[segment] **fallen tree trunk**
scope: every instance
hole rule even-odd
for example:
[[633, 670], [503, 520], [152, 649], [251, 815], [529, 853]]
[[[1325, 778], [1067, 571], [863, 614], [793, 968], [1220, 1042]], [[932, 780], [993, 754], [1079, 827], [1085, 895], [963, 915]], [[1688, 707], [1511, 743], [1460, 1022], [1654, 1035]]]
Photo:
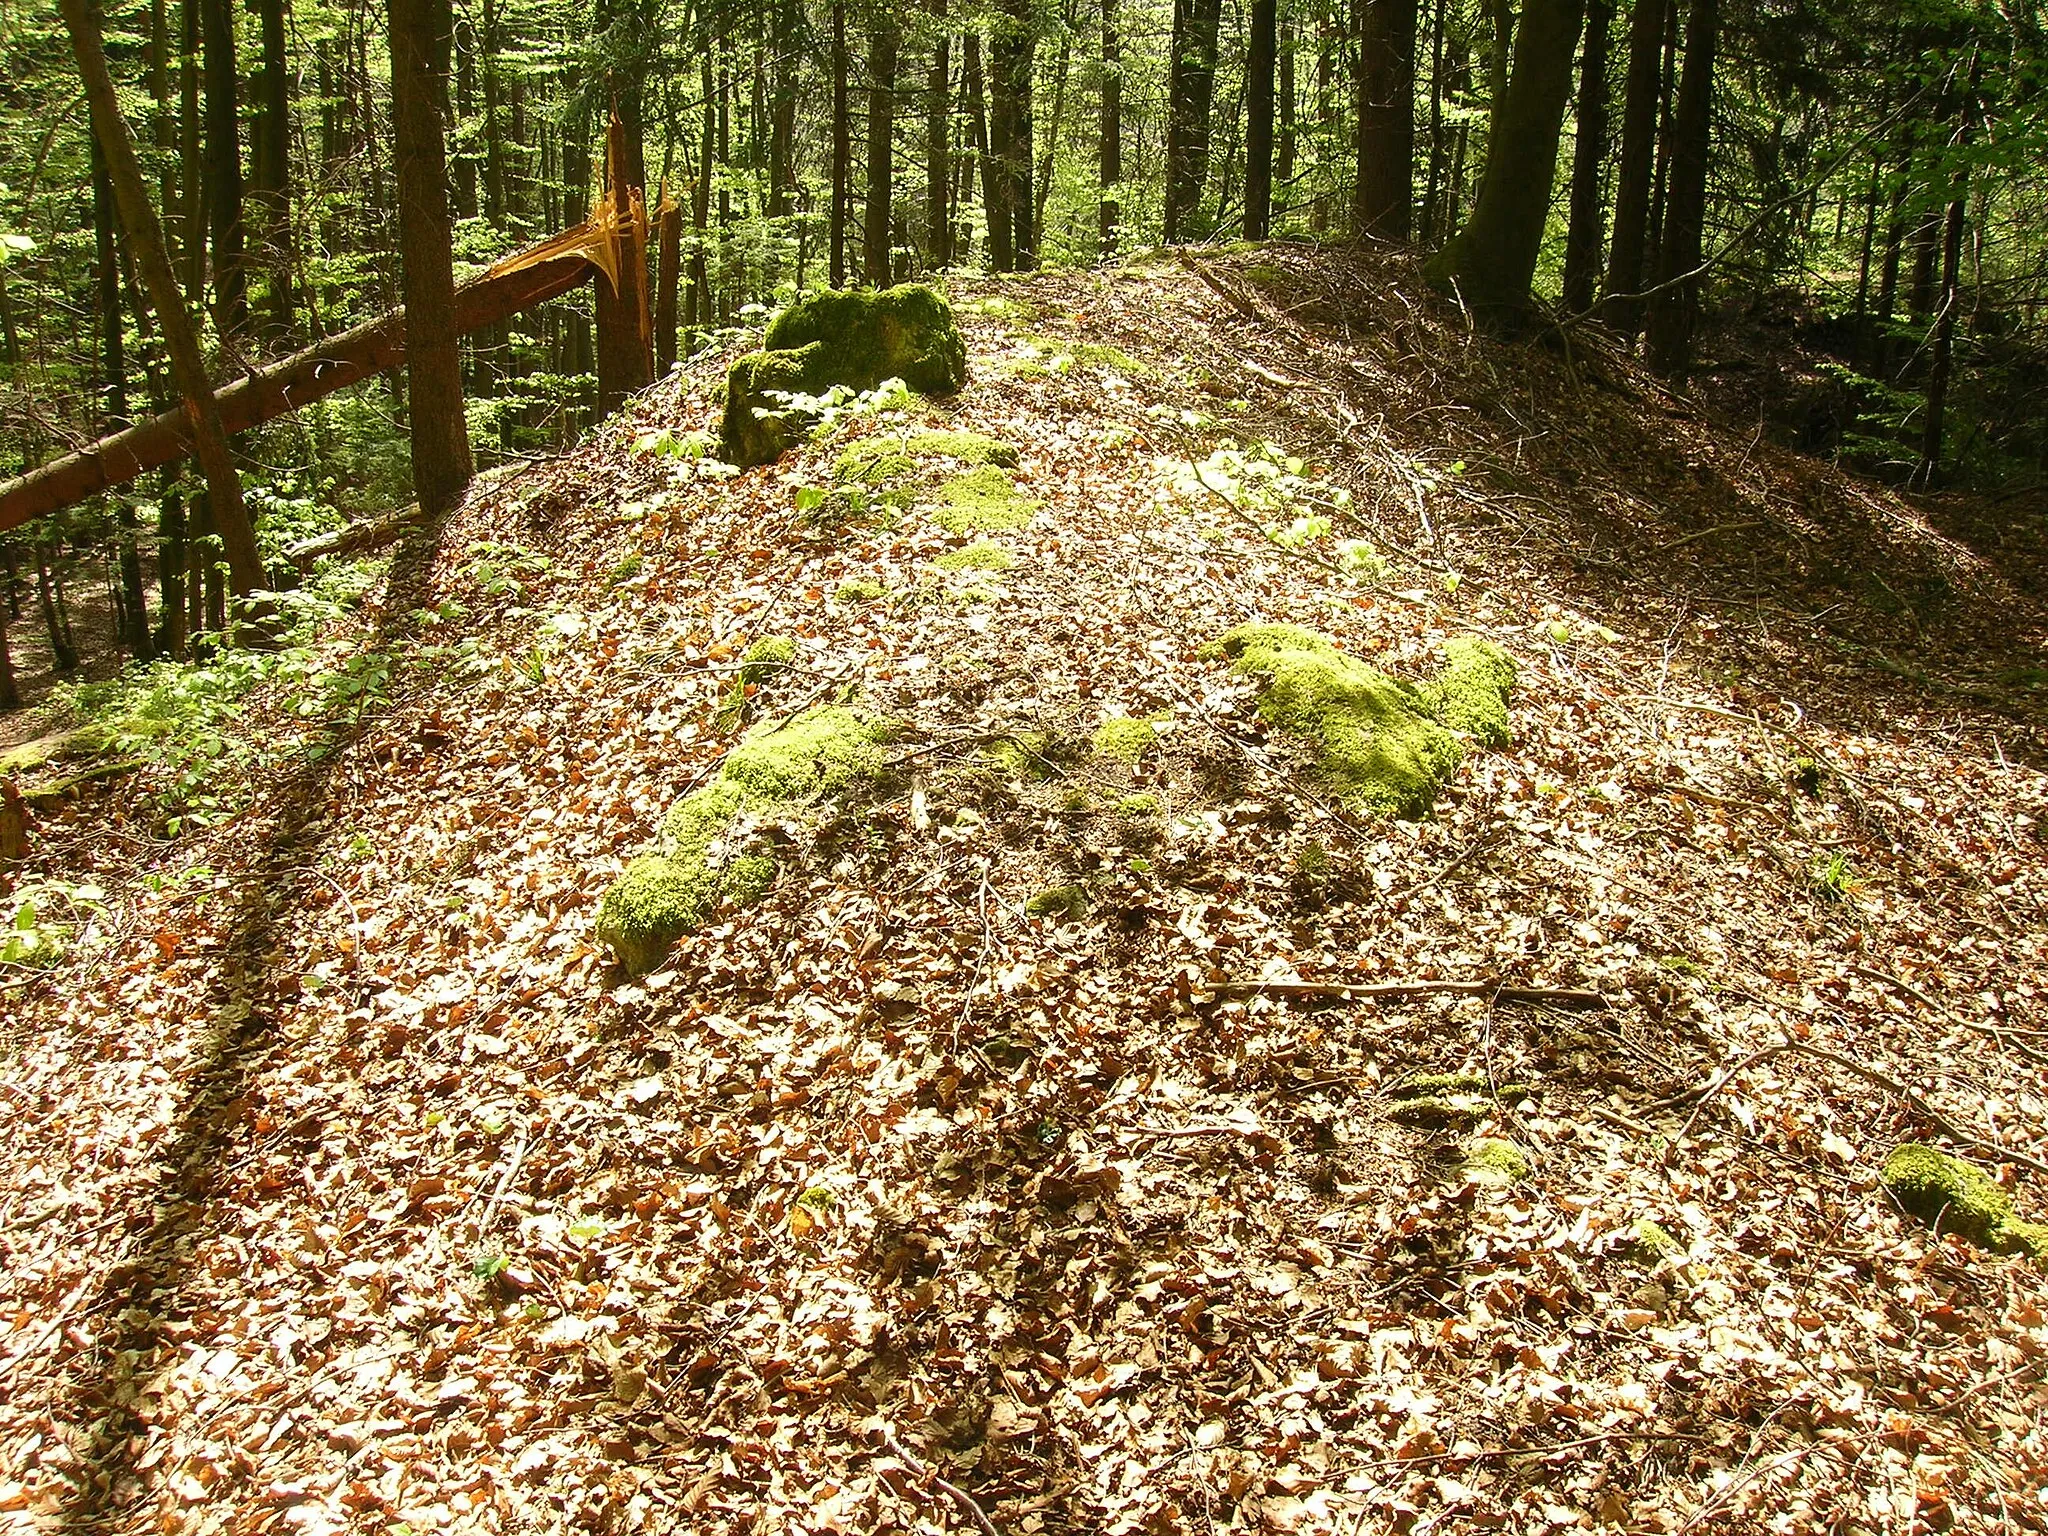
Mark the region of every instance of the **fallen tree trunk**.
[[[421, 505], [415, 501], [402, 508], [303, 540], [287, 548], [283, 557], [302, 572], [322, 558], [340, 555], [359, 555], [381, 551], [427, 520]], [[475, 476], [457, 507], [465, 504], [480, 493], [501, 486], [527, 466], [523, 465], [502, 465]]]
[[[214, 395], [224, 429], [232, 436], [404, 362], [404, 311], [400, 307], [225, 385]], [[181, 406], [43, 465], [0, 486], [0, 533], [191, 454], [194, 445], [190, 420]], [[584, 252], [572, 251], [531, 262], [514, 257], [455, 291], [456, 329], [464, 334], [497, 323], [573, 288], [599, 269]]]

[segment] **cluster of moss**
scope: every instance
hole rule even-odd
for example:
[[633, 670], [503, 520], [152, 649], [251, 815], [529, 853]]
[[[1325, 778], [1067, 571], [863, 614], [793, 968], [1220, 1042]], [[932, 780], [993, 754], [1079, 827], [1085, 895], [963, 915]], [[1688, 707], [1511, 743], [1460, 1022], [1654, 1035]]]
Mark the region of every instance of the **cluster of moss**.
[[1464, 757], [1458, 731], [1467, 731], [1490, 745], [1507, 740], [1507, 698], [1515, 676], [1511, 659], [1484, 641], [1459, 639], [1447, 644], [1447, 667], [1435, 681], [1420, 688], [1391, 678], [1340, 650], [1324, 635], [1290, 624], [1251, 624], [1232, 629], [1207, 649], [1232, 659], [1236, 670], [1263, 682], [1258, 709], [1268, 721], [1314, 742], [1322, 774], [1350, 807], [1402, 816], [1424, 815]]
[[867, 577], [850, 577], [840, 583], [834, 593], [835, 600], [846, 603], [863, 603], [876, 601], [887, 595], [888, 588], [880, 581]]
[[1097, 726], [1091, 737], [1091, 746], [1095, 754], [1125, 763], [1136, 763], [1158, 742], [1160, 732], [1154, 720], [1142, 718], [1110, 717]]
[[1037, 509], [1037, 503], [1022, 493], [1009, 473], [992, 463], [973, 467], [949, 478], [938, 489], [932, 515], [942, 528], [958, 537], [1015, 530], [1028, 524]]
[[1513, 1143], [1499, 1137], [1477, 1137], [1465, 1142], [1460, 1153], [1460, 1167], [1467, 1177], [1479, 1184], [1510, 1185], [1528, 1178], [1532, 1170], [1528, 1156]]
[[1921, 1144], [1907, 1143], [1893, 1149], [1879, 1172], [1882, 1183], [1903, 1209], [1943, 1230], [1952, 1231], [1981, 1246], [2000, 1253], [2025, 1253], [2039, 1263], [2048, 1264], [2048, 1226], [2017, 1219], [2010, 1195], [1988, 1175], [1971, 1164]]
[[1043, 731], [1024, 731], [991, 743], [986, 749], [987, 755], [1014, 779], [1043, 779], [1051, 777], [1056, 770], [1047, 754], [1051, 744], [1049, 736]]
[[1398, 1123], [1420, 1128], [1439, 1129], [1468, 1129], [1483, 1119], [1496, 1099], [1518, 1099], [1528, 1096], [1525, 1084], [1507, 1084], [1495, 1089], [1484, 1075], [1470, 1073], [1427, 1074], [1408, 1080], [1389, 1094], [1395, 1102], [1388, 1115]]
[[735, 676], [742, 685], [762, 682], [794, 663], [797, 652], [796, 640], [786, 636], [767, 635], [756, 639], [743, 653]]
[[1058, 916], [1076, 920], [1087, 912], [1088, 898], [1085, 888], [1077, 885], [1067, 885], [1048, 888], [1032, 895], [1025, 902], [1026, 914], [1033, 916]]
[[979, 432], [957, 429], [922, 429], [902, 436], [883, 432], [860, 440], [839, 453], [832, 469], [836, 480], [879, 488], [891, 486], [916, 474], [921, 464], [933, 460], [951, 460], [969, 466], [1017, 467], [1019, 460], [1016, 448], [1000, 439]]
[[1015, 556], [1007, 548], [986, 540], [980, 540], [935, 558], [931, 563], [937, 569], [947, 572], [976, 571], [1001, 572], [1011, 570], [1016, 564]]
[[772, 884], [777, 869], [772, 858], [725, 846], [742, 817], [780, 807], [800, 805], [877, 778], [882, 770], [885, 727], [844, 707], [824, 706], [756, 727], [729, 753], [713, 781], [675, 804], [664, 820], [659, 850], [634, 860], [603, 897], [595, 925], [596, 934], [635, 975], [656, 967], [676, 940], [701, 926], [724, 906], [745, 906], [759, 899]]
[[787, 308], [767, 329], [763, 350], [735, 361], [728, 375], [725, 410], [721, 426], [721, 456], [741, 466], [771, 462], [811, 424], [806, 412], [775, 401], [770, 395], [817, 396], [836, 384], [867, 391], [889, 378], [901, 378], [910, 389], [929, 396], [955, 392], [965, 380], [966, 348], [948, 303], [934, 289], [920, 285], [902, 285], [882, 291], [848, 290], [815, 294]]

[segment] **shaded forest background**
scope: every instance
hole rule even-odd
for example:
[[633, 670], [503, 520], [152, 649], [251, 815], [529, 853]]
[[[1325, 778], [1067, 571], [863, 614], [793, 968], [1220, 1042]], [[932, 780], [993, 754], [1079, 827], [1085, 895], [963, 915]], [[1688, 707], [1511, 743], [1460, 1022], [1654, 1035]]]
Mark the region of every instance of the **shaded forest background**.
[[[915, 10], [858, 3], [476, 0], [440, 12], [458, 276], [585, 217], [612, 113], [651, 209], [673, 206], [673, 246], [654, 254], [656, 369], [737, 336], [809, 286], [892, 282], [961, 266], [1006, 271], [1124, 259], [1160, 244], [1377, 239], [1418, 245], [1486, 318], [1487, 303], [1457, 259], [1490, 176], [1530, 229], [1533, 280], [1510, 273], [1512, 307], [1533, 282], [1540, 339], [1556, 347], [1598, 327], [1743, 422], [1891, 481], [2009, 491], [2041, 476], [2048, 358], [2040, 343], [2048, 212], [2043, 206], [2042, 35], [2036, 7], [1829, 0], [1205, 0], [928, 0]], [[106, 11], [106, 45], [191, 308], [204, 314], [213, 377], [226, 379], [400, 302], [389, 55], [382, 7], [315, 0], [151, 0]], [[0, 205], [0, 435], [10, 469], [27, 469], [174, 400], [57, 16], [15, 7], [6, 14]], [[111, 639], [132, 658], [187, 654], [224, 630], [222, 556], [191, 472], [175, 469], [8, 533], [1, 625], [36, 631], [60, 674]], [[292, 543], [410, 499], [404, 390], [389, 376], [346, 391], [238, 439], [242, 479], [273, 578]], [[588, 287], [464, 340], [464, 382], [478, 467], [566, 447], [601, 414]], [[0, 705], [18, 697], [10, 668], [0, 672]]]

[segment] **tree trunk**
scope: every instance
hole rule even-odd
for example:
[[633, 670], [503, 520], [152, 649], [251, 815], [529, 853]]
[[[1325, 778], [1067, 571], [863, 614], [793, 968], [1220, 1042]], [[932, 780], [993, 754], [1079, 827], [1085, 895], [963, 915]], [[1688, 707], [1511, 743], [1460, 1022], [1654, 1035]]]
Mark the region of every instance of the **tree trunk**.
[[657, 299], [654, 322], [657, 378], [665, 378], [674, 366], [677, 356], [681, 210], [673, 201], [665, 199], [659, 214]]
[[1034, 148], [1033, 95], [1036, 37], [1035, 19], [1028, 0], [1007, 0], [994, 18], [990, 47], [990, 61], [996, 120], [1004, 125], [1000, 143], [991, 145], [1001, 168], [1004, 191], [1004, 209], [1010, 224], [1011, 270], [1028, 270], [1035, 264], [1036, 242], [1032, 185]]
[[156, 212], [151, 205], [102, 49], [99, 17], [90, 0], [59, 0], [80, 68], [96, 140], [101, 146], [123, 227], [155, 306], [177, 384], [193, 423], [196, 450], [224, 538], [237, 597], [245, 598], [263, 583], [262, 567], [210, 383], [206, 375], [195, 329], [169, 262]]
[[0, 614], [0, 711], [10, 711], [20, 708], [22, 702], [15, 675], [8, 639], [8, 618]]
[[[648, 306], [644, 243], [630, 214], [640, 194], [639, 168], [635, 150], [636, 139], [622, 113], [613, 113], [608, 126], [605, 189], [618, 218], [620, 232], [616, 249], [617, 285], [601, 277], [593, 286], [599, 413], [610, 415], [632, 394], [652, 381], [651, 315]], [[433, 0], [404, 0], [408, 3], [437, 3]]]
[[949, 266], [953, 261], [949, 194], [951, 179], [950, 37], [945, 30], [946, 0], [928, 0], [928, 10], [936, 25], [927, 84], [926, 163], [927, 265], [936, 270]]
[[1960, 306], [1960, 265], [1970, 181], [1968, 161], [1957, 154], [1969, 141], [1982, 68], [1981, 54], [1973, 52], [1970, 78], [1957, 109], [1957, 123], [1948, 147], [1957, 169], [1953, 175], [1943, 230], [1940, 305], [1935, 324], [1920, 459], [1911, 479], [1914, 489], [1932, 490], [1939, 476], [1944, 441], [1946, 401], [1953, 370], [1954, 342]]
[[850, 200], [851, 142], [845, 0], [832, 0], [830, 11], [832, 32], [830, 67], [832, 79], [831, 180], [829, 231], [829, 279], [832, 289], [843, 288], [846, 281], [846, 242]]
[[1277, 0], [1251, 0], [1247, 44], [1246, 114], [1245, 145], [1246, 152], [1244, 234], [1248, 240], [1265, 240], [1270, 233], [1273, 183], [1273, 145], [1277, 47]]
[[1465, 226], [1429, 268], [1433, 276], [1452, 285], [1473, 311], [1493, 324], [1512, 325], [1524, 318], [1547, 217], [1565, 106], [1570, 95], [1573, 55], [1579, 29], [1581, 0], [1526, 0], [1515, 46], [1514, 66], [1508, 89], [1494, 115], [1494, 127], [1474, 212]]
[[970, 31], [964, 35], [964, 73], [977, 159], [980, 167], [988, 247], [986, 264], [997, 272], [1014, 270], [1013, 226], [1008, 209], [1008, 183], [1002, 167], [1007, 144], [1003, 119], [993, 110], [985, 85], [980, 34]]
[[709, 328], [715, 321], [713, 298], [709, 278], [708, 249], [716, 148], [717, 124], [714, 69], [709, 50], [701, 58], [699, 82], [702, 104], [701, 139], [692, 206], [693, 239], [690, 263], [690, 322]]
[[[96, 293], [101, 330], [101, 368], [104, 418], [109, 429], [117, 431], [129, 425], [126, 380], [125, 324], [121, 302], [121, 282], [115, 242], [116, 215], [112, 189], [101, 150], [95, 140], [92, 147]], [[116, 512], [122, 599], [120, 640], [136, 660], [150, 659], [151, 642], [132, 503], [121, 497]]]
[[1690, 366], [1693, 340], [1700, 315], [1702, 280], [1693, 273], [1702, 263], [1707, 184], [1711, 147], [1713, 76], [1719, 24], [1719, 0], [1692, 0], [1686, 31], [1684, 67], [1673, 122], [1673, 142], [1667, 210], [1659, 254], [1658, 286], [1663, 289], [1652, 302], [1647, 319], [1646, 350], [1652, 366], [1669, 376], [1682, 376]]
[[872, 287], [887, 288], [892, 282], [892, 238], [895, 79], [899, 40], [895, 24], [885, 16], [876, 19], [871, 33], [868, 60], [867, 164], [863, 229], [863, 277]]
[[454, 285], [441, 98], [452, 41], [453, 19], [448, 0], [389, 0], [395, 159], [406, 333], [409, 426], [415, 494], [424, 513], [434, 517], [454, 506], [471, 479], [472, 466], [463, 395], [459, 335], [454, 323]]
[[1099, 136], [1099, 256], [1106, 261], [1117, 254], [1121, 236], [1122, 130], [1122, 71], [1118, 0], [1100, 0], [1102, 77], [1100, 92]]
[[1053, 77], [1054, 86], [1050, 121], [1043, 152], [1039, 159], [1030, 226], [1030, 242], [1034, 264], [1044, 224], [1046, 206], [1054, 184], [1057, 150], [1065, 114], [1067, 87], [1071, 72], [1072, 44], [1078, 18], [1074, 13], [1073, 0], [1067, 0], [1067, 12], [1061, 25], [1059, 54]]
[[158, 633], [158, 646], [163, 653], [173, 657], [183, 657], [187, 647], [185, 600], [185, 513], [183, 499], [175, 484], [173, 471], [166, 469], [160, 493], [159, 508], [157, 563], [162, 624]]
[[1646, 258], [1650, 200], [1662, 83], [1662, 50], [1666, 13], [1673, 0], [1635, 0], [1629, 29], [1629, 52], [1603, 310], [1605, 319], [1623, 334], [1633, 338], [1641, 324], [1641, 305], [1633, 296], [1642, 289]]
[[49, 544], [39, 542], [36, 546], [37, 580], [36, 585], [38, 602], [52, 656], [54, 670], [65, 675], [76, 669], [79, 657], [69, 640], [57, 610], [50, 567], [52, 556]]
[[260, 19], [260, 68], [256, 82], [257, 112], [252, 135], [250, 194], [260, 213], [263, 262], [268, 278], [268, 308], [271, 325], [280, 333], [288, 333], [292, 326], [294, 254], [290, 218], [290, 81], [287, 45], [288, 0], [253, 0]]
[[243, 210], [243, 179], [239, 140], [239, 83], [231, 0], [200, 0], [203, 50], [205, 161], [216, 325], [224, 336], [240, 335], [246, 328], [247, 316]]
[[1562, 286], [1562, 301], [1568, 314], [1582, 314], [1591, 308], [1598, 278], [1604, 208], [1603, 187], [1608, 122], [1607, 57], [1613, 9], [1612, 0], [1588, 0], [1577, 109], [1575, 147]]
[[1361, 49], [1357, 109], [1357, 155], [1352, 223], [1355, 233], [1405, 242], [1411, 234], [1414, 146], [1414, 59], [1417, 31], [1417, 0], [1360, 0]]
[[775, 53], [770, 113], [770, 157], [769, 213], [772, 218], [784, 218], [791, 212], [792, 164], [797, 106], [798, 74], [794, 54], [802, 16], [786, 0], [780, 0], [775, 9]]
[[1193, 226], [1207, 177], [1210, 137], [1210, 120], [1217, 60], [1217, 35], [1220, 22], [1220, 0], [1175, 0], [1171, 51], [1168, 69], [1167, 135], [1165, 172], [1164, 237], [1166, 244], [1180, 244], [1196, 232]]

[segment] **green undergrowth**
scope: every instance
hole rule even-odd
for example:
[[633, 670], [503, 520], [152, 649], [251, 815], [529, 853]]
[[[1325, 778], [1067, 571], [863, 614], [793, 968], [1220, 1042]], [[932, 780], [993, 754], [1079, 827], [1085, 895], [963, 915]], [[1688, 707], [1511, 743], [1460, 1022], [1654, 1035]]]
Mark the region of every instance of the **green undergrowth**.
[[634, 860], [603, 897], [594, 931], [630, 973], [653, 970], [677, 939], [701, 927], [723, 907], [743, 907], [759, 899], [773, 883], [777, 868], [772, 856], [745, 846], [744, 823], [769, 811], [798, 808], [877, 779], [883, 772], [886, 725], [841, 706], [820, 706], [755, 728], [728, 754], [712, 782], [679, 801], [665, 817], [657, 850]]
[[1973, 1243], [1998, 1253], [2025, 1253], [2039, 1264], [2048, 1265], [2048, 1225], [2018, 1220], [2009, 1194], [1983, 1171], [1962, 1160], [1921, 1144], [1907, 1143], [1892, 1150], [1880, 1171], [1881, 1182], [1903, 1209], [1941, 1230], [1957, 1233]]
[[1260, 680], [1259, 713], [1270, 722], [1313, 743], [1322, 775], [1350, 808], [1405, 817], [1424, 815], [1465, 754], [1457, 731], [1468, 732], [1487, 745], [1504, 744], [1508, 735], [1507, 701], [1515, 673], [1510, 657], [1484, 641], [1459, 638], [1446, 645], [1447, 664], [1436, 680], [1419, 687], [1389, 677], [1339, 649], [1326, 636], [1289, 624], [1248, 624], [1229, 631], [1207, 650], [1232, 659], [1236, 671]]

